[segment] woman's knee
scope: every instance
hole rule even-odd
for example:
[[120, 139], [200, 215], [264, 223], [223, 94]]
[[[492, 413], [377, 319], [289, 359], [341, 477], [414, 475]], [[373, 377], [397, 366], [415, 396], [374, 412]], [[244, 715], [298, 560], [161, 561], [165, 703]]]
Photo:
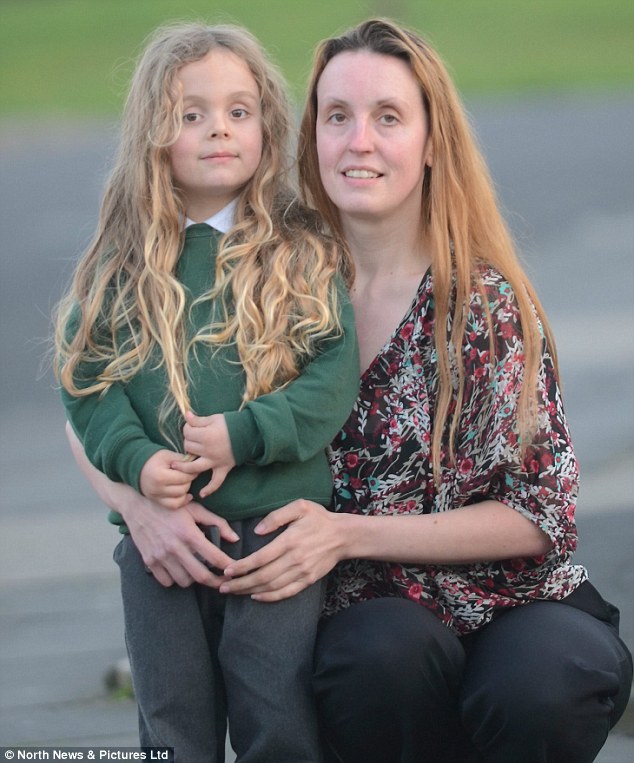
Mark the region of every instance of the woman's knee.
[[414, 602], [402, 599], [391, 598], [372, 600], [355, 605], [335, 615], [323, 625], [318, 636], [315, 663], [314, 686], [322, 731], [329, 747], [335, 750], [339, 759], [357, 763], [384, 763], [393, 761], [420, 760], [420, 750], [426, 750], [430, 760], [449, 760], [447, 751], [456, 736], [458, 691], [464, 664], [464, 651], [459, 639], [430, 612]]
[[582, 742], [586, 750], [600, 748], [611, 726], [622, 711], [623, 698], [629, 693], [628, 655], [614, 631], [606, 624], [585, 613], [562, 604], [541, 602], [511, 611], [476, 635], [468, 654], [461, 696], [461, 713], [466, 729], [482, 751], [509, 742], [522, 747], [535, 760], [546, 760], [530, 749], [537, 741], [560, 752], [561, 760], [585, 760], [568, 753]]
[[396, 598], [386, 598], [368, 601], [355, 605], [335, 615], [321, 627], [317, 640], [314, 681], [317, 694], [333, 688], [356, 692], [360, 695], [407, 696], [413, 693], [418, 696], [423, 693], [444, 694], [457, 690], [460, 682], [465, 658], [459, 639], [430, 612], [414, 602]]

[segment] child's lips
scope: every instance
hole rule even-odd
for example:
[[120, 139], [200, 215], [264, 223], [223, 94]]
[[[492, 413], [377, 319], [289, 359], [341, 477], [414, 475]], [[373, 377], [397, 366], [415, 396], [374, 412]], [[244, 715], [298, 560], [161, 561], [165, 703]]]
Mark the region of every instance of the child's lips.
[[236, 155], [230, 152], [226, 152], [213, 152], [202, 157], [204, 161], [205, 160], [227, 160], [232, 159], [236, 157]]

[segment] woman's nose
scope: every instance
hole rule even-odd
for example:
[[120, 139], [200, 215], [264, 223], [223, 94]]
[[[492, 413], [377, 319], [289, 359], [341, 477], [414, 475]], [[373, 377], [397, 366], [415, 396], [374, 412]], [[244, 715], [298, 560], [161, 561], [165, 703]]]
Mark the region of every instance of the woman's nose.
[[366, 152], [372, 150], [373, 146], [370, 126], [366, 119], [359, 119], [354, 121], [351, 132], [349, 146], [350, 150], [357, 152]]

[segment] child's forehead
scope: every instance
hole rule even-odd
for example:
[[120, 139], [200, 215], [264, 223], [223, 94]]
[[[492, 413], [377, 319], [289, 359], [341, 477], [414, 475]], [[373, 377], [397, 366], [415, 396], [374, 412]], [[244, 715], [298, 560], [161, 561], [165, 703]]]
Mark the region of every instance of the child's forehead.
[[254, 74], [246, 61], [228, 49], [217, 48], [212, 50], [200, 59], [182, 65], [176, 72], [176, 80], [184, 91], [194, 90], [239, 91], [259, 95], [259, 89]]
[[250, 90], [242, 90], [220, 89], [220, 91], [213, 89], [208, 91], [204, 89], [194, 89], [190, 90], [183, 88], [181, 92], [183, 103], [190, 105], [194, 105], [199, 104], [204, 105], [215, 101], [231, 103], [252, 103], [255, 107], [260, 101], [259, 92]]

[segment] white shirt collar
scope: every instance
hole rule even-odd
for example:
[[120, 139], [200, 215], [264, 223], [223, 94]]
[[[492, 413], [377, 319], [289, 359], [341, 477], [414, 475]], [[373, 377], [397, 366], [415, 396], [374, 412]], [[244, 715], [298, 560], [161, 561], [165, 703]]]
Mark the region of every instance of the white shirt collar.
[[[206, 220], [204, 222], [222, 233], [226, 233], [233, 227], [236, 208], [237, 206], [237, 198], [234, 199], [221, 210]], [[186, 218], [185, 227], [186, 228], [196, 223], [189, 218]]]

